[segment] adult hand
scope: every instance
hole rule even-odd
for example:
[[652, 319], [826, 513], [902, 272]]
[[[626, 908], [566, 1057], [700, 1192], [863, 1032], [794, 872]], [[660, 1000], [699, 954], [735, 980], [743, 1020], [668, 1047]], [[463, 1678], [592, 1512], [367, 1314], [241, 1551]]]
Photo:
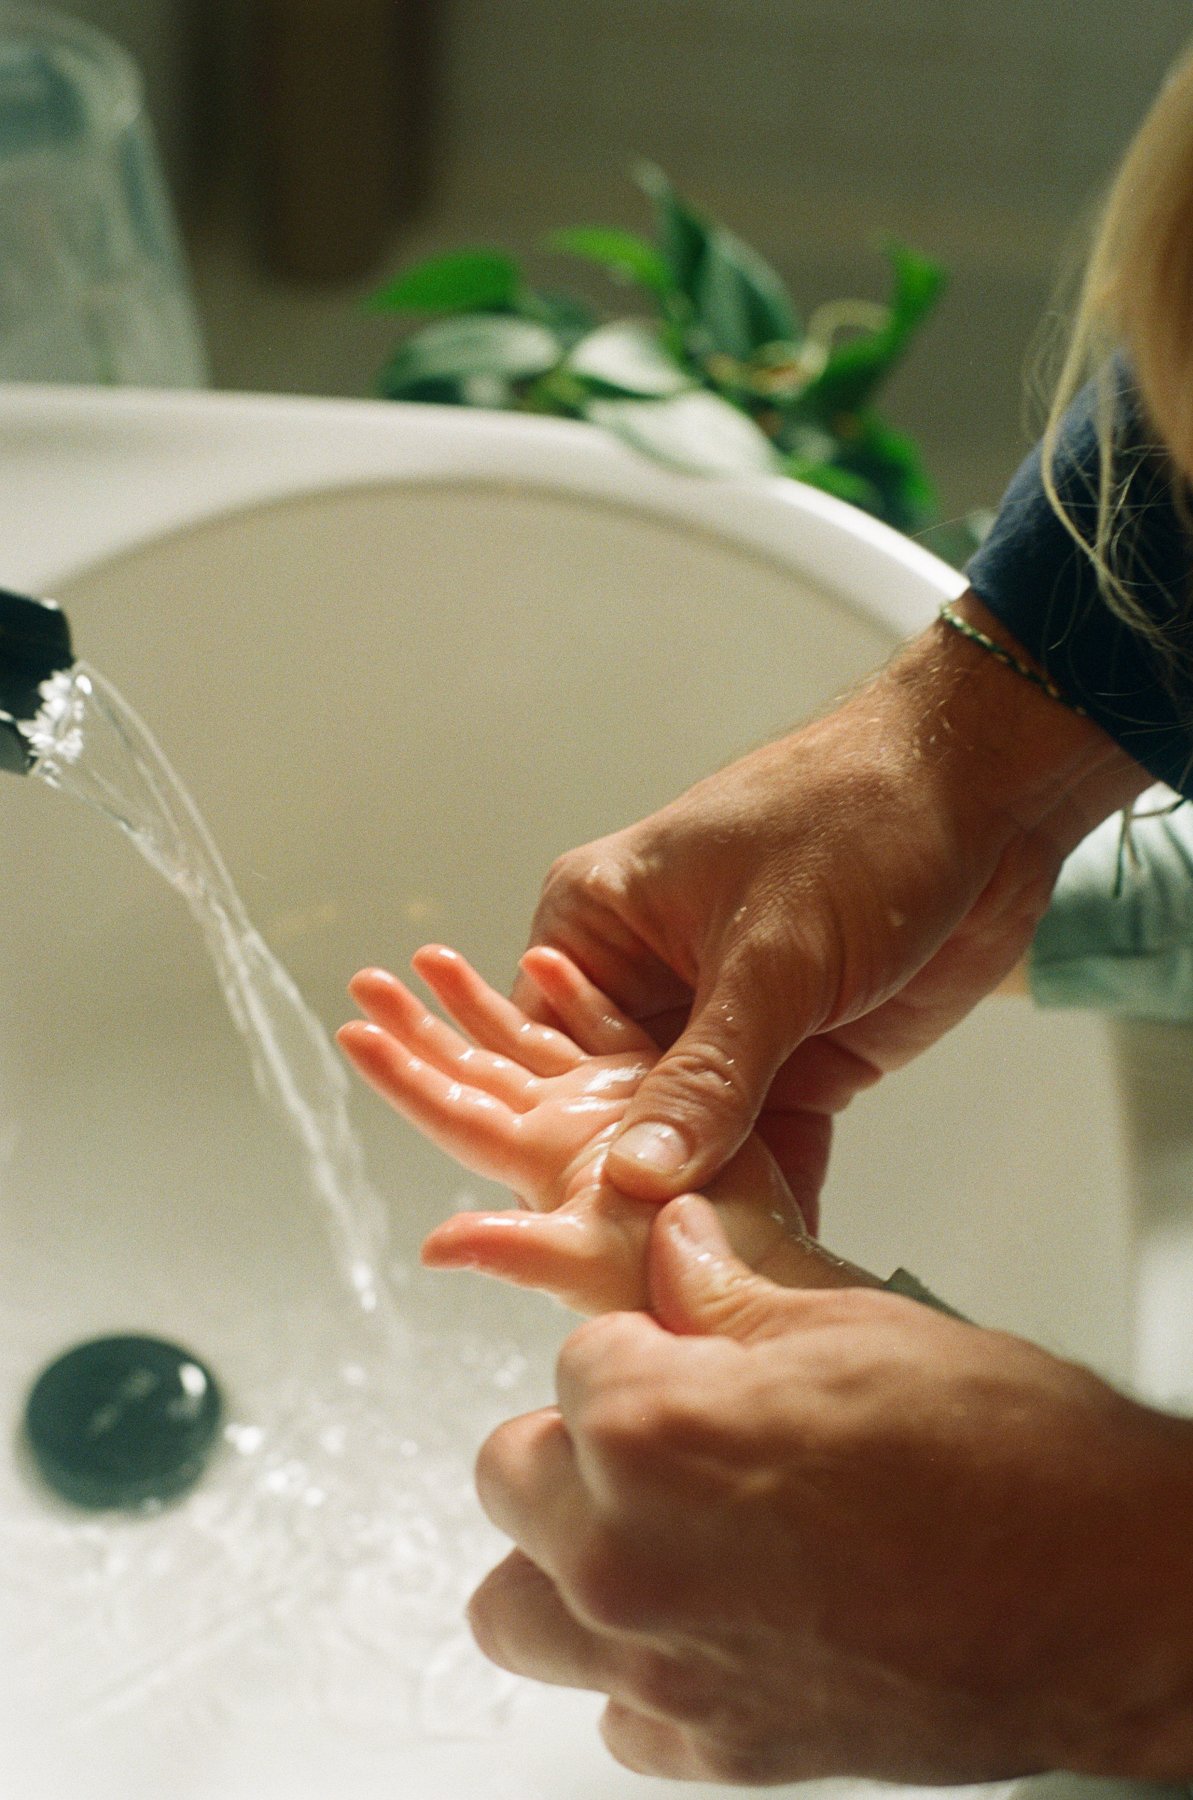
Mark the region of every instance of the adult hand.
[[[812, 1229], [828, 1155], [831, 1117], [858, 1092], [932, 1043], [1004, 977], [1028, 944], [1064, 854], [1099, 821], [1151, 780], [1103, 732], [940, 623], [834, 711], [709, 778], [649, 819], [561, 858], [547, 878], [531, 937], [562, 950], [668, 1051], [645, 1079], [609, 1152], [608, 1175], [627, 1193], [653, 1201], [708, 1184], [757, 1121]], [[958, 609], [997, 637], [1003, 630], [971, 594]], [[529, 983], [520, 982], [514, 997], [535, 1018], [551, 1017]]]
[[581, 1326], [566, 1342], [558, 1365], [559, 1405], [503, 1424], [482, 1447], [477, 1480], [486, 1512], [517, 1546], [475, 1594], [469, 1615], [482, 1650], [521, 1675], [609, 1695], [601, 1730], [614, 1757], [636, 1771], [671, 1777], [771, 1783], [844, 1774], [919, 1783], [972, 1782], [1059, 1767], [1121, 1777], [1176, 1781], [1193, 1771], [1193, 1550], [1187, 1525], [1193, 1493], [1193, 1426], [1134, 1404], [1088, 1373], [1011, 1337], [952, 1321], [914, 1302], [867, 1290], [801, 1293], [775, 1287], [734, 1259], [706, 1202], [684, 1196], [655, 1217], [650, 1274], [655, 1314], [610, 1314]]

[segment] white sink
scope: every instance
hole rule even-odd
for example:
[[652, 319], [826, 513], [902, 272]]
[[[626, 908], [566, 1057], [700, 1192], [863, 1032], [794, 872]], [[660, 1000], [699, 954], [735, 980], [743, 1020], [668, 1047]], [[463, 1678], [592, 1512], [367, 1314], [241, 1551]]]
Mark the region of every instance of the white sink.
[[[389, 1392], [363, 1402], [350, 1367], [368, 1354], [290, 1138], [257, 1098], [195, 930], [177, 900], [104, 821], [37, 783], [0, 783], [0, 1192], [0, 1393], [14, 1432], [29, 1382], [53, 1353], [97, 1331], [139, 1328], [182, 1339], [222, 1378], [239, 1443], [227, 1442], [192, 1500], [155, 1518], [96, 1522], [49, 1503], [13, 1455], [0, 1468], [0, 1772], [20, 1800], [448, 1800], [610, 1800], [665, 1791], [615, 1767], [595, 1737], [596, 1701], [491, 1676], [457, 1623], [471, 1580], [501, 1552], [469, 1493], [469, 1462], [488, 1424], [549, 1397], [551, 1358], [569, 1323], [555, 1307], [466, 1278], [412, 1272], [401, 1302], [419, 1333]], [[577, 425], [367, 404], [11, 389], [0, 395], [0, 582], [64, 601], [80, 655], [104, 672], [149, 723], [208, 820], [252, 915], [329, 1028], [346, 1017], [345, 980], [369, 960], [397, 966], [425, 939], [454, 942], [499, 984], [509, 980], [544, 869], [558, 851], [633, 818], [842, 689], [961, 585], [954, 573], [860, 514], [792, 483], [705, 483], [663, 473]], [[882, 1271], [906, 1263], [959, 1306], [1127, 1378], [1134, 1371], [1134, 1174], [1111, 1046], [1097, 1025], [996, 1001], [844, 1121], [824, 1218], [830, 1243]], [[466, 1184], [363, 1090], [351, 1102], [405, 1262]]]

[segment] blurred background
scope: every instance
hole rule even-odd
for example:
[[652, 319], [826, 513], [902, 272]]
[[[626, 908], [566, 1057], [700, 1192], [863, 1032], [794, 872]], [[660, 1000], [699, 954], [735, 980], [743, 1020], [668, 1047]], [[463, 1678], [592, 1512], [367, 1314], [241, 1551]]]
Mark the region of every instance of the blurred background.
[[365, 397], [399, 334], [395, 320], [368, 316], [359, 299], [419, 256], [469, 245], [498, 245], [524, 257], [533, 275], [558, 284], [565, 271], [536, 247], [551, 228], [598, 221], [646, 229], [647, 205], [627, 176], [637, 158], [653, 157], [692, 201], [723, 220], [777, 265], [804, 311], [841, 294], [884, 300], [889, 274], [876, 246], [891, 234], [947, 265], [950, 289], [884, 398], [890, 420], [918, 439], [947, 515], [993, 504], [1034, 432], [1026, 379], [1061, 278], [1080, 255], [1090, 208], [1171, 62], [1193, 30], [1188, 0], [832, 0], [57, 0], [58, 6], [117, 38], [140, 63], [189, 262], [216, 387]]

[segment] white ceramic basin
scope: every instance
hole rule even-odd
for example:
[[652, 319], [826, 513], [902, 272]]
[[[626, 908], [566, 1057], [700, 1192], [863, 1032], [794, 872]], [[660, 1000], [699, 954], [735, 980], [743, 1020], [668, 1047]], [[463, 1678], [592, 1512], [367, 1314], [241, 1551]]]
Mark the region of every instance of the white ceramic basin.
[[[329, 1028], [345, 1017], [344, 982], [366, 960], [400, 966], [422, 940], [448, 940], [503, 984], [522, 946], [539, 880], [556, 852], [631, 819], [842, 689], [961, 585], [952, 572], [858, 513], [792, 484], [704, 483], [662, 473], [579, 426], [379, 405], [14, 389], [0, 396], [0, 581], [64, 601], [79, 650], [143, 714], [202, 808], [254, 918]], [[614, 1767], [594, 1735], [594, 1699], [492, 1680], [454, 1623], [471, 1580], [500, 1553], [468, 1491], [469, 1460], [489, 1423], [550, 1397], [550, 1359], [569, 1322], [554, 1307], [465, 1278], [412, 1274], [402, 1301], [420, 1333], [395, 1391], [363, 1399], [350, 1368], [365, 1350], [292, 1142], [257, 1098], [195, 931], [177, 900], [103, 820], [34, 782], [0, 787], [0, 1394], [14, 1430], [28, 1384], [46, 1358], [84, 1335], [117, 1327], [164, 1331], [211, 1361], [237, 1427], [192, 1503], [125, 1524], [82, 1520], [45, 1501], [13, 1455], [0, 1477], [0, 1764], [4, 1791], [29, 1800], [371, 1800], [375, 1799], [609, 1800], [664, 1791]], [[824, 1215], [828, 1241], [879, 1270], [906, 1263], [962, 1308], [1125, 1376], [1133, 1357], [1132, 1175], [1109, 1046], [1096, 1025], [996, 1001], [844, 1122]], [[363, 1090], [352, 1104], [405, 1261], [466, 1184]]]

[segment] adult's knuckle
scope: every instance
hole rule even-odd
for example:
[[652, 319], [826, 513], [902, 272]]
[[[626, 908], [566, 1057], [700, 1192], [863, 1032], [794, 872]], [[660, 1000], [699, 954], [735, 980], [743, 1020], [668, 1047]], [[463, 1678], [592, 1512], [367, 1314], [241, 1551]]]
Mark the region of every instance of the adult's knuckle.
[[635, 1328], [630, 1316], [618, 1311], [599, 1315], [583, 1322], [572, 1331], [561, 1347], [556, 1360], [557, 1387], [561, 1390], [586, 1392], [616, 1378], [618, 1370], [628, 1357], [632, 1360], [629, 1340]]
[[477, 1485], [483, 1487], [497, 1485], [505, 1478], [513, 1462], [516, 1432], [516, 1421], [510, 1420], [496, 1426], [482, 1442], [476, 1455], [474, 1465], [474, 1478]]
[[680, 1725], [695, 1724], [707, 1718], [710, 1706], [716, 1702], [709, 1670], [663, 1650], [645, 1648], [634, 1656], [629, 1665], [627, 1680], [628, 1690], [635, 1704], [650, 1713]]
[[729, 1786], [759, 1786], [804, 1779], [829, 1772], [819, 1754], [815, 1729], [810, 1730], [798, 1700], [784, 1707], [781, 1718], [765, 1705], [754, 1706], [748, 1698], [736, 1705], [723, 1690], [712, 1689], [703, 1716], [692, 1721], [689, 1738], [702, 1778]]
[[591, 878], [594, 859], [590, 845], [562, 852], [549, 866], [541, 883], [531, 930], [532, 941], [548, 941], [562, 933], [566, 938], [593, 909]]
[[466, 1609], [466, 1620], [475, 1642], [485, 1657], [499, 1667], [518, 1672], [519, 1662], [510, 1639], [510, 1593], [516, 1582], [519, 1553], [515, 1552], [490, 1572], [468, 1601]]
[[664, 1469], [714, 1449], [721, 1439], [715, 1410], [710, 1407], [709, 1393], [692, 1371], [682, 1380], [672, 1370], [665, 1379], [651, 1378], [646, 1372], [610, 1396], [604, 1428], [609, 1444], [634, 1456], [643, 1445], [654, 1466]]
[[629, 1488], [636, 1478], [655, 1469], [666, 1446], [665, 1424], [667, 1407], [644, 1384], [632, 1383], [625, 1390], [605, 1392], [590, 1406], [583, 1421], [584, 1436], [594, 1455], [607, 1473], [614, 1493], [621, 1487]]
[[586, 1624], [598, 1630], [608, 1632], [634, 1632], [643, 1626], [642, 1586], [639, 1572], [623, 1554], [615, 1540], [599, 1529], [588, 1534], [584, 1542], [574, 1545], [561, 1574], [561, 1585], [572, 1611]]
[[639, 1775], [681, 1780], [690, 1774], [690, 1759], [685, 1734], [681, 1729], [650, 1718], [626, 1702], [610, 1699], [602, 1714], [599, 1725], [600, 1734], [612, 1758], [623, 1767]]
[[490, 1594], [483, 1587], [473, 1595], [466, 1608], [466, 1620], [474, 1640], [480, 1650], [485, 1657], [499, 1667], [507, 1667], [509, 1659], [500, 1625], [501, 1616]]
[[773, 1753], [763, 1744], [752, 1739], [718, 1736], [713, 1740], [706, 1736], [701, 1739], [698, 1752], [706, 1778], [717, 1783], [739, 1786], [771, 1785], [776, 1779]]
[[656, 1486], [667, 1475], [674, 1446], [684, 1444], [683, 1424], [663, 1382], [627, 1361], [621, 1361], [612, 1373], [607, 1364], [597, 1381], [573, 1381], [566, 1370], [561, 1371], [561, 1391], [570, 1386], [572, 1396], [568, 1409], [568, 1430], [583, 1449], [593, 1485], [593, 1496], [608, 1517], [615, 1519], [632, 1505], [642, 1485]]
[[559, 855], [549, 866], [542, 882], [540, 893], [540, 910], [548, 909], [565, 896], [569, 896], [578, 884], [582, 867], [579, 852], [572, 850]]
[[568, 1434], [557, 1411], [549, 1408], [515, 1417], [497, 1426], [481, 1444], [474, 1461], [474, 1483], [483, 1508], [491, 1519], [503, 1529], [509, 1529], [510, 1506], [515, 1507], [542, 1464], [541, 1457], [557, 1452], [560, 1439], [566, 1441]]
[[[570, 1425], [600, 1467], [606, 1471], [610, 1494], [633, 1493], [635, 1476], [656, 1485], [671, 1478], [676, 1466], [707, 1451], [717, 1440], [716, 1421], [709, 1416], [707, 1394], [692, 1382], [679, 1382], [642, 1363], [640, 1337], [636, 1341], [625, 1346], [629, 1354], [606, 1358], [596, 1379], [591, 1378], [591, 1365], [581, 1363], [596, 1340], [561, 1354], [561, 1381], [569, 1382], [577, 1375], [577, 1358], [589, 1378], [575, 1383]], [[607, 1348], [615, 1334], [610, 1330], [597, 1347]]]
[[589, 906], [601, 910], [624, 889], [625, 876], [621, 859], [601, 840], [563, 853], [549, 867], [542, 887], [542, 900], [548, 904], [561, 901], [571, 906]]

